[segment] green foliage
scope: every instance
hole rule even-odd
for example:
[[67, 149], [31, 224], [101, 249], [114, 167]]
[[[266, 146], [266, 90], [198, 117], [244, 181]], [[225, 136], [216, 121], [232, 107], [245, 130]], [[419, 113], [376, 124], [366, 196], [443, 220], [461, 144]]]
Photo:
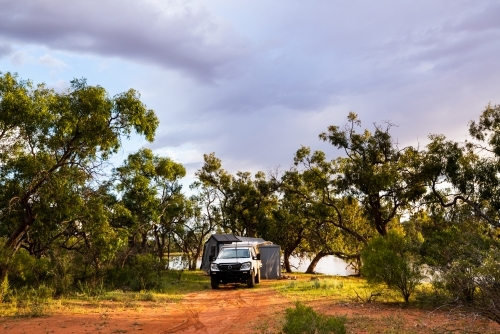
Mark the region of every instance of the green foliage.
[[347, 157], [338, 159], [339, 170], [336, 176], [334, 184], [344, 196], [357, 198], [363, 206], [367, 218], [380, 235], [386, 235], [389, 225], [397, 215], [421, 198], [426, 192], [425, 182], [417, 172], [420, 164], [419, 152], [411, 146], [400, 150], [389, 132], [393, 124], [387, 123], [385, 127], [376, 125], [373, 133], [366, 129], [358, 134], [354, 129], [362, 124], [357, 114], [350, 112], [348, 116], [348, 123], [342, 128], [335, 126], [329, 126], [328, 131], [320, 134], [320, 139], [329, 142], [334, 146], [346, 152]]
[[273, 180], [267, 180], [265, 173], [258, 171], [253, 178], [250, 172], [237, 172], [235, 176], [230, 174], [222, 168], [222, 161], [216, 157], [214, 153], [204, 155], [204, 164], [201, 169], [195, 173], [201, 185], [206, 189], [210, 189], [214, 191], [219, 200], [213, 204], [212, 209], [216, 212], [216, 216], [220, 219], [219, 225], [224, 231], [233, 233], [237, 235], [248, 236], [252, 237], [265, 234], [267, 229], [266, 223], [268, 222], [272, 209], [276, 207], [277, 203], [277, 198], [275, 193], [277, 189], [277, 183]]
[[500, 324], [500, 270], [499, 266], [500, 260], [500, 249], [496, 247], [492, 247], [487, 253], [480, 266], [476, 270], [476, 281], [477, 287], [473, 307], [475, 311], [492, 320]]
[[103, 281], [100, 281], [100, 282], [96, 284], [92, 284], [92, 282], [84, 281], [86, 282], [78, 281], [77, 283], [77, 287], [80, 293], [87, 297], [98, 297], [103, 295], [106, 293]]
[[5, 276], [3, 280], [0, 284], [0, 303], [3, 303], [11, 292], [11, 291], [9, 283], [8, 276]]
[[27, 317], [38, 317], [45, 316], [50, 303], [54, 295], [54, 291], [53, 289], [42, 284], [36, 288], [30, 287], [24, 287], [20, 289], [13, 292], [12, 297], [13, 302], [17, 304], [15, 308], [16, 310], [16, 316]]
[[[470, 121], [469, 126], [469, 132], [473, 139], [460, 143], [449, 140], [443, 135], [430, 135], [431, 140], [423, 156], [423, 162], [421, 170], [422, 176], [426, 178], [430, 191], [427, 201], [435, 201], [444, 207], [450, 207], [460, 204], [465, 204], [479, 217], [493, 227], [500, 227], [499, 219], [500, 199], [500, 176], [498, 172], [500, 165], [500, 133], [499, 129], [500, 117], [500, 106], [489, 104], [481, 114], [478, 121]], [[445, 189], [441, 184], [448, 184]]]
[[146, 254], [144, 255], [138, 254], [130, 259], [122, 269], [111, 268], [108, 273], [107, 277], [107, 281], [108, 286], [112, 287], [125, 289], [133, 291], [150, 290], [161, 290], [163, 284], [162, 275], [165, 271], [161, 267], [162, 265], [153, 254]]
[[435, 287], [446, 289], [453, 298], [466, 303], [472, 303], [476, 294], [478, 274], [477, 270], [484, 262], [490, 249], [497, 247], [497, 241], [491, 237], [492, 231], [487, 224], [478, 219], [469, 209], [466, 205], [457, 206], [450, 210], [434, 212], [434, 215], [421, 222], [422, 230], [425, 238], [420, 251], [423, 260], [436, 274], [434, 280]]
[[362, 263], [361, 274], [371, 283], [385, 283], [388, 288], [398, 290], [404, 298], [405, 302], [409, 302], [409, 298], [423, 278], [421, 269], [414, 260], [412, 254], [408, 251], [412, 248], [408, 240], [399, 232], [392, 230], [384, 237], [374, 237], [363, 250], [361, 254]]
[[[272, 240], [282, 246], [284, 250], [285, 267], [289, 272], [288, 256], [293, 252], [316, 254], [315, 260], [327, 255], [334, 255], [349, 260], [355, 260], [359, 258], [359, 252], [372, 234], [377, 233], [366, 216], [364, 207], [358, 197], [351, 196], [340, 183], [340, 176], [343, 172], [344, 161], [340, 158], [329, 162], [324, 153], [320, 151], [311, 152], [308, 147], [303, 147], [296, 152], [294, 161], [296, 166], [285, 173], [281, 180], [281, 187], [283, 196], [276, 214], [278, 238]], [[315, 261], [312, 261], [308, 272], [314, 271]]]
[[286, 308], [285, 322], [281, 331], [286, 334], [324, 334], [329, 333], [342, 334], [346, 333], [345, 325], [346, 319], [345, 317], [331, 316], [327, 316], [316, 312], [310, 307], [308, 307], [297, 301], [294, 308]]
[[57, 249], [55, 254], [53, 250], [49, 256], [37, 258], [33, 257], [24, 249], [20, 249], [13, 257], [10, 262], [9, 280], [13, 288], [20, 289], [26, 287], [31, 287], [37, 289], [40, 285], [50, 286], [54, 290], [56, 295], [58, 295], [72, 291], [73, 281], [74, 275], [78, 275], [81, 271], [75, 258], [67, 252]]
[[[92, 216], [90, 212], [86, 212], [87, 196], [95, 190], [94, 176], [103, 170], [103, 164], [110, 156], [118, 151], [123, 136], [128, 136], [134, 131], [152, 142], [159, 119], [140, 100], [140, 95], [132, 89], [111, 98], [103, 87], [88, 85], [85, 79], [71, 81], [70, 88], [60, 93], [41, 84], [35, 87], [31, 82], [19, 80], [16, 76], [7, 73], [0, 76], [0, 214], [1, 218], [0, 233], [6, 238], [1, 247], [9, 252], [0, 263], [0, 275], [2, 279], [8, 272], [10, 260], [17, 251], [21, 242], [34, 255], [49, 249], [56, 240], [63, 239], [69, 248], [78, 248], [72, 237], [79, 238], [88, 247], [91, 243], [85, 239], [85, 231], [81, 231], [82, 224], [87, 223]], [[100, 263], [94, 263], [97, 268]]]

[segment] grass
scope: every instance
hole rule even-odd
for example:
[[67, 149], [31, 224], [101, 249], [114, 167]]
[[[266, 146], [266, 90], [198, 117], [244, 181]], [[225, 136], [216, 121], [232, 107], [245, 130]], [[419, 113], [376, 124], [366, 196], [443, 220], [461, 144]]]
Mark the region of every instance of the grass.
[[303, 274], [297, 273], [297, 280], [283, 280], [274, 287], [278, 292], [289, 299], [301, 301], [311, 301], [326, 298], [331, 301], [338, 301], [361, 302], [363, 303], [376, 301], [387, 302], [393, 302], [398, 300], [396, 294], [386, 288], [382, 285], [368, 285], [364, 279], [357, 277], [346, 277]]
[[325, 334], [329, 333], [340, 334], [345, 334], [346, 330], [345, 326], [346, 318], [337, 316], [327, 316], [316, 312], [310, 307], [306, 306], [299, 302], [296, 301], [295, 308], [287, 308], [285, 311], [285, 319], [282, 331], [285, 334]]
[[[329, 305], [357, 311], [342, 319], [348, 332], [379, 333], [382, 327], [384, 333], [422, 333], [422, 327], [429, 333], [455, 333], [448, 323], [444, 325], [435, 324], [432, 318], [423, 319], [410, 324], [405, 322], [404, 317], [409, 311], [424, 314], [431, 313], [422, 309], [432, 310], [436, 308], [425, 304], [421, 299], [428, 300], [435, 297], [429, 287], [424, 285], [408, 306], [398, 294], [387, 289], [383, 286], [368, 285], [364, 279], [356, 277], [344, 277], [293, 273], [297, 276], [297, 280], [266, 281], [270, 282], [247, 291], [257, 293], [263, 289], [270, 289], [276, 291], [288, 302], [298, 302], [318, 313], [320, 319], [323, 312], [328, 313]], [[85, 314], [90, 313], [106, 314], [111, 311], [132, 310], [139, 312], [149, 308], [161, 308], [169, 304], [179, 302], [190, 293], [210, 289], [210, 278], [201, 271], [181, 271], [177, 272], [166, 272], [162, 280], [161, 291], [141, 291], [135, 292], [119, 290], [107, 291], [98, 287], [99, 292], [84, 287], [74, 294], [57, 299], [52, 298], [51, 290], [44, 286], [37, 290], [27, 289], [11, 292], [4, 302], [0, 304], [0, 317], [38, 317], [58, 313]], [[285, 325], [287, 315], [282, 310], [272, 316], [263, 320], [261, 324], [256, 326], [257, 333], [275, 333]], [[462, 325], [460, 333], [473, 333], [475, 328], [465, 330]], [[362, 312], [366, 310], [372, 312], [366, 316]], [[489, 333], [484, 328], [483, 333]]]
[[[437, 305], [442, 305], [441, 295], [429, 284], [424, 284], [418, 288], [409, 304], [405, 303], [399, 293], [389, 290], [383, 285], [369, 285], [363, 278], [355, 277], [343, 277], [294, 273], [298, 280], [282, 280], [271, 286], [286, 299], [328, 312], [328, 305], [335, 305], [341, 309], [350, 309], [353, 313], [345, 318], [345, 326], [348, 333], [387, 333], [391, 334], [402, 333], [414, 334], [421, 333], [433, 333], [437, 334], [452, 333], [495, 333], [483, 322], [477, 322], [475, 315], [460, 314], [464, 318], [459, 322], [451, 318], [455, 315], [452, 309], [439, 323], [431, 316], [427, 316], [437, 309]], [[418, 315], [410, 323], [405, 316], [414, 312]], [[266, 330], [261, 333], [268, 333]], [[364, 315], [366, 311], [368, 315]]]
[[128, 309], [141, 309], [143, 303], [147, 303], [153, 307], [168, 303], [177, 303], [190, 293], [210, 288], [210, 278], [202, 271], [167, 271], [162, 279], [162, 288], [158, 291], [143, 291], [135, 292], [119, 290], [106, 291], [101, 285], [93, 289], [88, 286], [80, 283], [76, 292], [58, 299], [54, 299], [52, 290], [44, 286], [37, 289], [30, 289], [10, 290], [9, 296], [4, 297], [4, 302], [0, 302], [0, 317], [41, 317], [61, 311], [77, 314], [91, 313], [100, 313], [109, 308]]

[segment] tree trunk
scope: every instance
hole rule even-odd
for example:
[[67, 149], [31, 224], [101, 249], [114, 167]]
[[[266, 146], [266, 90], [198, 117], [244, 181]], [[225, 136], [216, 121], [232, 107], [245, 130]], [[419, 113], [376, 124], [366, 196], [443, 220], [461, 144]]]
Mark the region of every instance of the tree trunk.
[[291, 267], [290, 264], [289, 257], [291, 256], [291, 252], [289, 252], [285, 250], [284, 255], [284, 263], [285, 269], [287, 273], [292, 273]]
[[144, 233], [141, 233], [142, 238], [141, 243], [141, 254], [145, 255], [146, 254], [148, 253], [148, 243], [147, 245], [148, 237], [147, 232], [142, 232]]
[[327, 254], [328, 253], [323, 250], [322, 249], [319, 253], [318, 252], [314, 258], [313, 258], [306, 271], [306, 273], [313, 274], [316, 266], [321, 259], [327, 255]]
[[168, 235], [167, 252], [167, 260], [166, 269], [169, 270], [170, 268], [170, 240], [171, 236], [169, 231]]
[[18, 226], [17, 228], [6, 241], [1, 250], [2, 253], [0, 257], [0, 282], [3, 282], [8, 273], [10, 260], [11, 260], [18, 250], [20, 246], [22, 238], [24, 237], [28, 230], [31, 224], [35, 220], [30, 216], [25, 215], [22, 222]]

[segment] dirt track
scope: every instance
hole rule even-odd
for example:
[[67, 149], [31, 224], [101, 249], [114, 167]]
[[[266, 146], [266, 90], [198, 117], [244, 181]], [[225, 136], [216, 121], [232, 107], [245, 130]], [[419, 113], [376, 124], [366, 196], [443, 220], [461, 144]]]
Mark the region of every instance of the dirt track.
[[223, 287], [218, 290], [212, 290], [201, 293], [191, 294], [171, 316], [168, 326], [163, 333], [207, 333], [211, 334], [226, 333], [253, 333], [258, 332], [257, 328], [263, 324], [266, 320], [290, 305], [287, 301], [277, 295], [275, 292], [268, 288], [266, 290], [265, 283], [256, 289], [249, 289], [243, 286], [237, 287]]
[[[209, 289], [189, 294], [180, 303], [154, 302], [135, 302], [131, 304], [106, 301], [78, 308], [62, 309], [54, 315], [40, 318], [0, 318], [0, 333], [12, 334], [31, 333], [154, 333], [194, 333], [198, 334], [275, 333], [279, 331], [285, 308], [292, 306], [292, 302], [275, 292], [271, 287], [276, 281], [264, 281], [252, 290], [244, 285], [234, 286], [223, 286], [218, 290]], [[332, 315], [348, 315], [348, 333], [366, 334], [377, 333], [500, 333], [500, 325], [471, 315], [454, 312], [435, 311], [431, 312], [418, 309], [409, 309], [404, 306], [389, 306], [377, 303], [365, 304], [348, 302], [338, 303], [327, 298], [307, 303], [322, 313]]]
[[0, 321], [0, 332], [5, 333], [140, 333], [186, 333], [209, 334], [252, 333], [261, 332], [262, 325], [268, 321], [273, 321], [291, 303], [281, 297], [269, 287], [269, 282], [263, 282], [256, 288], [250, 289], [243, 285], [235, 286], [231, 285], [222, 287], [218, 290], [206, 290], [188, 295], [179, 303], [174, 303], [157, 305], [151, 302], [137, 305], [133, 308], [118, 308], [111, 306], [101, 306], [98, 312], [87, 314], [60, 314], [42, 318], [14, 319], [4, 319]]

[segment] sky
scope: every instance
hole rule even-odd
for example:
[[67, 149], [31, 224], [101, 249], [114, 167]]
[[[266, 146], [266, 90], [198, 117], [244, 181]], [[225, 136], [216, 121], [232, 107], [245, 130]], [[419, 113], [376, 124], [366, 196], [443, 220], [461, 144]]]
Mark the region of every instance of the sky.
[[251, 0], [0, 0], [0, 72], [16, 72], [20, 78], [47, 85], [62, 92], [73, 78], [86, 78], [88, 84], [104, 86], [111, 96], [132, 88], [141, 92], [141, 100], [158, 115], [160, 122], [155, 141], [151, 144], [133, 136], [115, 158], [118, 164], [141, 147], [147, 147], [184, 165], [188, 171], [187, 184], [194, 179], [194, 173], [203, 165], [203, 154], [214, 152], [228, 172], [286, 170], [293, 164], [294, 153], [302, 146], [323, 150], [332, 159], [340, 154], [332, 146], [319, 140], [317, 136], [331, 125], [343, 125], [350, 110], [357, 113], [362, 122], [361, 130], [388, 122], [397, 125], [390, 131], [400, 146], [413, 145], [425, 146], [428, 134], [443, 134], [455, 140], [466, 140], [468, 122], [477, 118], [488, 103], [500, 104], [500, 1], [437, 0], [351, 0], [273, 1]]

